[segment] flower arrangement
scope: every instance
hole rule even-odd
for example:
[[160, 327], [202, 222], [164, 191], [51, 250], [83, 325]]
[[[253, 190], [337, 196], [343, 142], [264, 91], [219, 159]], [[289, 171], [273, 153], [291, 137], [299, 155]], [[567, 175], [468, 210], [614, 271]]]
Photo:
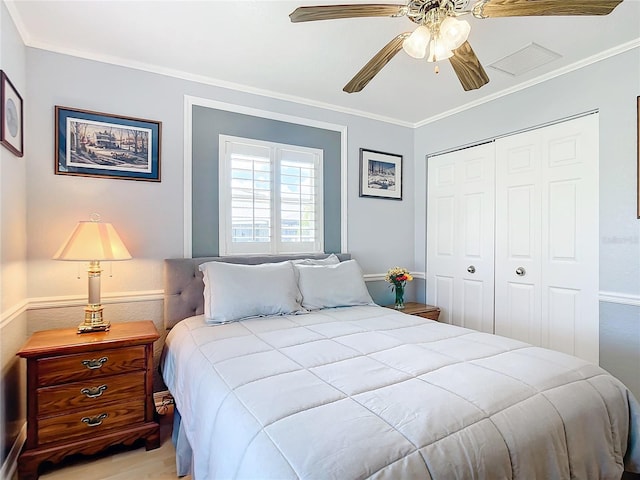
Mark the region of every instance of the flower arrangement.
[[395, 290], [395, 309], [404, 309], [404, 290], [406, 283], [413, 280], [413, 277], [406, 268], [398, 267], [397, 266], [388, 270], [384, 280], [391, 284], [393, 292]]

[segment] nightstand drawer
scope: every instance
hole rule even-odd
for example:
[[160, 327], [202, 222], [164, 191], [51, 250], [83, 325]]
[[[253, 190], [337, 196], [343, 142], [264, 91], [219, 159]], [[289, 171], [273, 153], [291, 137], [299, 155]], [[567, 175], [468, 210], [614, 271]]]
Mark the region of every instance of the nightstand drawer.
[[41, 388], [37, 389], [38, 416], [44, 416], [80, 408], [90, 408], [113, 402], [122, 402], [134, 398], [143, 398], [145, 394], [145, 372], [140, 371], [134, 373], [101, 377], [67, 384]]
[[62, 356], [43, 358], [37, 360], [38, 375], [40, 386], [54, 385], [67, 382], [141, 370], [146, 369], [146, 360], [144, 346], [136, 346], [127, 348], [115, 349], [109, 349], [92, 352]]
[[145, 398], [140, 398], [139, 400], [118, 404], [111, 404], [107, 406], [87, 409], [64, 415], [42, 418], [38, 418], [38, 446], [63, 439], [67, 441], [77, 437], [98, 435], [104, 431], [133, 424], [144, 422], [145, 418]]
[[437, 309], [437, 308], [430, 311], [418, 313], [415, 313], [414, 315], [433, 320], [438, 320], [439, 318], [440, 313], [440, 309]]

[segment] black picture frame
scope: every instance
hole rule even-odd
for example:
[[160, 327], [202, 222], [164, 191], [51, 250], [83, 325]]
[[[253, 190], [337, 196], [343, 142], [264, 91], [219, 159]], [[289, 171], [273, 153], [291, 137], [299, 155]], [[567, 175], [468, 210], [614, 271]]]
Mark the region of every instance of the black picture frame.
[[402, 200], [402, 178], [403, 156], [394, 154], [361, 148], [360, 153], [359, 197], [365, 197], [380, 198], [396, 200]]
[[160, 152], [162, 123], [157, 121], [65, 107], [55, 106], [55, 174], [145, 181], [160, 182], [161, 162]]
[[24, 138], [23, 99], [4, 71], [0, 69], [0, 102], [2, 106], [0, 113], [0, 143], [15, 155], [21, 158], [24, 154]]

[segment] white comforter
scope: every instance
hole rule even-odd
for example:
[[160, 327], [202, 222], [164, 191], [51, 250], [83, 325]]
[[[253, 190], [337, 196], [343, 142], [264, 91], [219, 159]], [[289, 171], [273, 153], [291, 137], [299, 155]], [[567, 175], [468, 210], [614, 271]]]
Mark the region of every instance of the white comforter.
[[193, 451], [193, 475], [196, 480], [236, 478], [399, 479], [620, 479], [626, 462], [629, 470], [640, 472], [640, 417], [637, 404], [625, 387], [601, 368], [571, 356], [500, 337], [427, 320], [374, 306], [322, 310], [304, 315], [252, 319], [224, 325], [208, 326], [201, 315], [182, 321], [168, 335], [162, 368], [164, 378], [182, 416], [182, 426]]

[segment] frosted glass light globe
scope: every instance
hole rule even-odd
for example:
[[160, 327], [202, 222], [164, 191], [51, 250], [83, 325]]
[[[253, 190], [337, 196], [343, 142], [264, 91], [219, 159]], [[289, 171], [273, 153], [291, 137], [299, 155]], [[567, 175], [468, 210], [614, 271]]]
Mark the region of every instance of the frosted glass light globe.
[[430, 39], [430, 31], [425, 25], [417, 27], [410, 36], [403, 41], [403, 48], [406, 53], [412, 57], [420, 59], [425, 57], [426, 53], [426, 49]]

